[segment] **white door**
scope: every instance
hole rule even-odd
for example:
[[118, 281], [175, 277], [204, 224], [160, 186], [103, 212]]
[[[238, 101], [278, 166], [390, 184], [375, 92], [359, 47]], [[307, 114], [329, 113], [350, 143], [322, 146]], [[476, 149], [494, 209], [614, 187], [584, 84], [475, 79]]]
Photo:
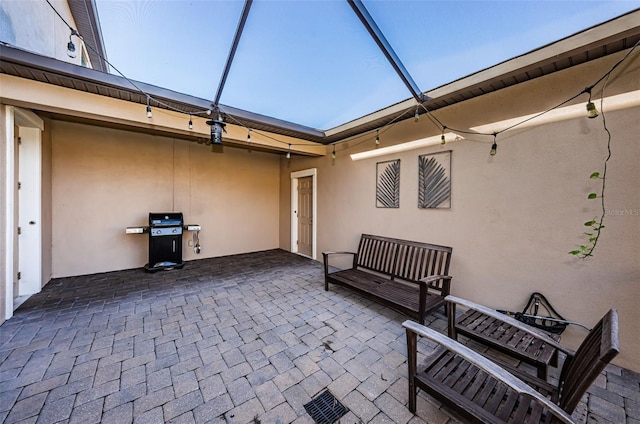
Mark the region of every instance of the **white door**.
[[42, 232], [41, 219], [41, 132], [39, 128], [19, 127], [18, 160], [18, 224], [19, 228], [18, 243], [18, 270], [20, 278], [18, 282], [18, 293], [14, 293], [14, 297], [38, 293], [42, 287], [41, 274], [41, 236]]

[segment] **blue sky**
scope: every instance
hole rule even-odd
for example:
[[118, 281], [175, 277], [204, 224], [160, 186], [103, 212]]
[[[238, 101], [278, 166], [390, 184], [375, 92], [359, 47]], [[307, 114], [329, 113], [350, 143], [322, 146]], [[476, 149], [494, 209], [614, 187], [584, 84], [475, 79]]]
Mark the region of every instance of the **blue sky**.
[[[345, 0], [254, 0], [231, 70], [220, 100], [224, 104], [319, 129], [328, 129], [411, 97], [408, 92]], [[640, 7], [640, 0], [593, 1], [432, 1], [363, 0], [364, 4], [422, 91], [429, 90], [557, 40]], [[129, 78], [212, 100], [215, 96], [244, 2], [239, 0], [224, 1], [204, 0], [96, 0], [109, 62]]]

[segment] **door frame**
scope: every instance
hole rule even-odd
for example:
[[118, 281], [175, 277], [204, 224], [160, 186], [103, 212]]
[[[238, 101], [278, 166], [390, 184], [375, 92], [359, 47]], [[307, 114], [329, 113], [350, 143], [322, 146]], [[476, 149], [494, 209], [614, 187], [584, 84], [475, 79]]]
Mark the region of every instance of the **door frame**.
[[291, 252], [299, 254], [297, 245], [298, 237], [298, 219], [297, 215], [298, 199], [298, 179], [305, 177], [312, 176], [312, 214], [313, 218], [312, 223], [312, 259], [317, 260], [317, 195], [317, 167], [305, 170], [298, 171], [290, 173], [291, 183]]
[[[3, 201], [5, 208], [5, 221], [3, 225], [6, 231], [5, 250], [5, 274], [4, 279], [5, 305], [5, 313], [4, 320], [13, 317], [14, 305], [14, 295], [13, 284], [18, 271], [14, 265], [18, 257], [17, 236], [18, 217], [16, 212], [17, 201], [16, 160], [17, 148], [14, 138], [14, 124], [19, 127], [39, 128], [40, 132], [44, 130], [44, 121], [31, 111], [12, 106], [5, 105], [6, 147], [5, 199]], [[41, 174], [41, 169], [36, 172]], [[37, 213], [41, 216], [41, 210]]]

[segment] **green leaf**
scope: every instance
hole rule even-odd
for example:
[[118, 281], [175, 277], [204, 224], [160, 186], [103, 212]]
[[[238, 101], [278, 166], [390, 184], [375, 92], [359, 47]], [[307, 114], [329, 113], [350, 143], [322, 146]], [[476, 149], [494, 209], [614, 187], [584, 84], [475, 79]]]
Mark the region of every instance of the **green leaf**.
[[595, 193], [591, 193], [588, 195], [588, 199], [595, 199], [597, 198], [597, 194]]
[[595, 220], [590, 220], [592, 221], [585, 222], [584, 225], [585, 226], [593, 226], [595, 224]]
[[579, 250], [575, 250], [568, 252], [568, 253], [572, 255], [576, 255], [580, 254], [581, 251]]
[[595, 235], [592, 233], [586, 232], [582, 233], [587, 236], [591, 236]]
[[598, 172], [593, 172], [590, 176], [589, 178], [591, 179], [595, 179], [600, 177], [600, 173]]
[[593, 242], [597, 240], [597, 236], [593, 236], [595, 237], [590, 237], [589, 240], [589, 242], [593, 243]]

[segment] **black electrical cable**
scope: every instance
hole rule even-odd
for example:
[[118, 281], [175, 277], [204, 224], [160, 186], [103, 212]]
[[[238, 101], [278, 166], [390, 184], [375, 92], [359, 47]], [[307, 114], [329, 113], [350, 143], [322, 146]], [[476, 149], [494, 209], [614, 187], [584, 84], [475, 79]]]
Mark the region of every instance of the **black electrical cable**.
[[[627, 58], [640, 44], [640, 39], [616, 64], [593, 84], [577, 94], [566, 100], [554, 106], [549, 109], [532, 116], [494, 133], [497, 135], [512, 129], [552, 111], [574, 100], [583, 94], [588, 93], [590, 94], [592, 89], [611, 74], [620, 64], [624, 62]], [[454, 132], [473, 135], [485, 135], [490, 136], [495, 134], [493, 133], [483, 133], [457, 129], [445, 126], [426, 106], [422, 105], [428, 116], [431, 116], [444, 129], [448, 128]]]

